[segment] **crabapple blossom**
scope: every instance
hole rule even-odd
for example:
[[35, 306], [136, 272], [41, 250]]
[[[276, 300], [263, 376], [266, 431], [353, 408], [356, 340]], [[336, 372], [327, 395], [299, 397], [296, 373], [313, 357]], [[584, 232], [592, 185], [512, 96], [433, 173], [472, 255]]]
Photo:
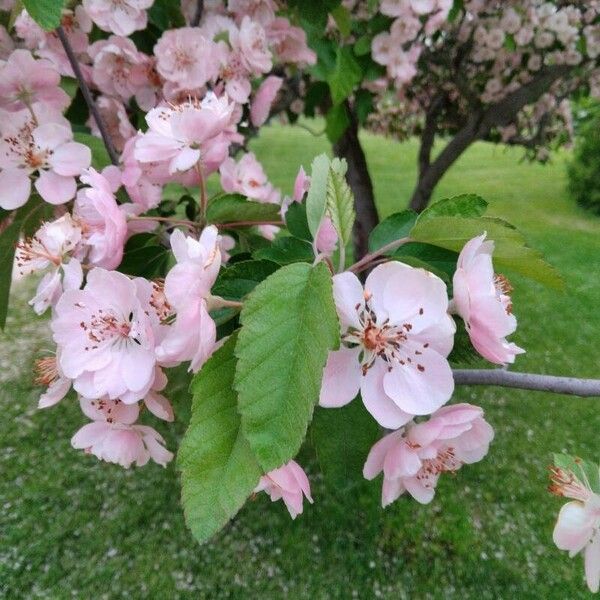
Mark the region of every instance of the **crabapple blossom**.
[[427, 504], [433, 499], [440, 474], [447, 472], [455, 472], [464, 464], [470, 464], [480, 461], [487, 453], [494, 435], [493, 430], [483, 417], [483, 409], [469, 404], [457, 404], [443, 407], [431, 415], [427, 421], [417, 423], [411, 422], [403, 429], [390, 433], [376, 443], [370, 451], [364, 466], [363, 473], [366, 479], [372, 480], [382, 471], [384, 475], [382, 491], [382, 506], [385, 507], [407, 491], [414, 499], [423, 504]]
[[35, 365], [36, 377], [34, 381], [36, 384], [45, 386], [48, 389], [40, 396], [37, 407], [41, 409], [53, 406], [62, 400], [71, 388], [71, 380], [62, 373], [59, 362], [55, 355], [37, 360]]
[[294, 185], [293, 194], [293, 200], [297, 202], [301, 202], [305, 194], [307, 193], [310, 186], [310, 177], [306, 175], [303, 167], [301, 166], [296, 177]]
[[284, 17], [277, 17], [266, 26], [266, 33], [268, 42], [271, 49], [278, 62], [287, 63], [293, 63], [299, 66], [312, 65], [316, 64], [317, 58], [316, 53], [308, 47], [306, 32], [302, 28], [291, 25], [290, 21]]
[[87, 251], [86, 255], [87, 261], [93, 265], [111, 269], [116, 268], [122, 259], [124, 245], [127, 233], [127, 224], [125, 211], [117, 204], [114, 194], [116, 190], [109, 180], [91, 167], [81, 178], [82, 183], [88, 186], [79, 190], [73, 209], [73, 215], [82, 226], [83, 236], [82, 244]]
[[234, 105], [225, 97], [219, 98], [209, 92], [202, 101], [190, 100], [179, 105], [171, 107], [156, 107], [145, 116], [150, 130], [137, 138], [134, 155], [139, 162], [168, 162], [169, 173], [173, 174], [187, 171], [197, 165], [201, 165], [205, 175], [217, 169], [226, 157], [231, 139], [225, 132], [231, 124]]
[[347, 404], [360, 392], [366, 408], [383, 427], [395, 429], [405, 424], [415, 415], [431, 414], [449, 400], [454, 388], [453, 376], [446, 358], [452, 348], [455, 325], [447, 313], [448, 303], [446, 287], [441, 279], [427, 271], [396, 262], [389, 262], [375, 268], [366, 279], [364, 289], [356, 275], [346, 272], [333, 276], [334, 298], [341, 326], [341, 348], [330, 353], [325, 370], [319, 402], [324, 407], [338, 407]]
[[173, 454], [164, 448], [165, 442], [161, 435], [152, 428], [147, 426], [134, 424], [139, 414], [138, 404], [125, 404], [118, 399], [112, 400], [108, 399], [92, 400], [81, 398], [80, 405], [84, 414], [94, 421], [85, 425], [72, 437], [71, 444], [76, 449], [82, 449], [104, 461], [118, 464], [127, 469], [133, 464], [143, 467], [150, 459], [164, 467], [172, 460]]
[[253, 153], [245, 153], [237, 163], [233, 158], [228, 158], [223, 161], [219, 169], [221, 177], [221, 185], [224, 191], [232, 193], [240, 193], [252, 199], [264, 202], [270, 202], [273, 195], [273, 187], [269, 182], [261, 164]]
[[59, 87], [60, 81], [60, 75], [51, 63], [44, 59], [36, 60], [28, 50], [16, 49], [11, 54], [6, 62], [0, 68], [0, 108], [13, 112], [32, 107], [39, 102], [49, 108], [60, 112], [69, 105], [70, 99], [67, 93]]
[[[114, 146], [117, 151], [122, 152], [127, 141], [138, 133], [129, 120], [125, 107], [122, 102], [113, 97], [101, 95], [96, 100], [97, 107], [102, 117]], [[86, 124], [90, 127], [93, 136], [101, 137], [100, 131], [97, 126], [95, 119], [91, 115]]]
[[553, 533], [553, 541], [559, 549], [568, 551], [570, 558], [581, 552], [584, 557], [584, 565], [587, 584], [591, 592], [596, 593], [600, 588], [600, 496], [591, 490], [588, 482], [582, 482], [574, 474], [559, 467], [552, 467], [552, 484], [549, 491], [559, 496], [572, 499], [562, 506]]
[[70, 289], [79, 289], [83, 280], [83, 273], [81, 265], [78, 260], [73, 258], [67, 263], [45, 274], [38, 285], [35, 296], [29, 302], [38, 316], [42, 314], [50, 307], [55, 305], [65, 290]]
[[178, 229], [171, 234], [171, 247], [177, 263], [167, 274], [164, 285], [165, 298], [176, 314], [175, 320], [168, 329], [161, 343], [156, 349], [156, 354], [160, 363], [166, 366], [171, 366], [184, 361], [191, 361], [190, 370], [196, 372], [213, 352], [216, 341], [216, 326], [209, 314], [209, 303], [210, 291], [217, 277], [221, 263], [218, 229], [214, 226], [210, 226], [204, 229], [198, 240], [185, 235]]
[[16, 114], [2, 129], [2, 137], [0, 144], [0, 207], [11, 210], [25, 204], [31, 193], [31, 176], [37, 172], [38, 176], [35, 181], [35, 188], [44, 200], [52, 204], [62, 204], [73, 198], [76, 192], [76, 177], [89, 167], [91, 160], [91, 151], [86, 145], [73, 141], [73, 135], [68, 121], [51, 111], [39, 110], [36, 119], [24, 111]]
[[283, 500], [293, 520], [303, 512], [303, 498], [306, 497], [309, 502], [314, 503], [311, 494], [309, 481], [303, 469], [293, 459], [285, 465], [262, 476], [254, 492], [264, 491], [269, 495], [272, 501]]
[[492, 257], [494, 245], [493, 241], [485, 241], [486, 233], [467, 242], [459, 256], [453, 280], [453, 288], [454, 292], [453, 305], [456, 312], [464, 320], [466, 329], [474, 347], [486, 359], [497, 364], [513, 363], [517, 354], [521, 354], [525, 351], [514, 344], [506, 341], [506, 336], [516, 331], [517, 321], [512, 312], [512, 304], [509, 295], [511, 289], [505, 277], [494, 275]]
[[268, 77], [262, 82], [253, 99], [250, 111], [250, 117], [252, 124], [256, 127], [262, 126], [267, 120], [273, 103], [283, 83], [283, 79], [273, 75]]
[[337, 232], [330, 217], [326, 215], [323, 219], [316, 234], [315, 244], [317, 251], [327, 256], [331, 256], [337, 247], [338, 239]]
[[258, 23], [251, 20], [249, 16], [244, 16], [239, 28], [232, 31], [233, 35], [229, 37], [233, 50], [237, 53], [242, 64], [249, 74], [258, 75], [270, 71], [272, 67], [272, 58], [271, 53], [268, 48], [266, 34], [262, 26]]
[[88, 272], [85, 288], [65, 291], [56, 305], [51, 324], [54, 340], [57, 345], [57, 358], [64, 376], [72, 379], [75, 390], [85, 397], [119, 399], [126, 403], [132, 403], [144, 398], [154, 383], [156, 362], [155, 345], [161, 335], [158, 316], [152, 306], [152, 285], [142, 278], [131, 279], [122, 273], [95, 268]]
[[197, 28], [185, 27], [164, 32], [154, 49], [154, 53], [157, 59], [156, 68], [158, 72], [164, 79], [177, 85], [180, 89], [189, 90], [196, 90], [203, 87], [206, 83], [217, 76], [218, 70], [218, 62], [215, 58], [216, 45], [200, 34]]
[[122, 36], [127, 36], [137, 30], [145, 29], [147, 24], [147, 15], [146, 10], [152, 6], [154, 0], [83, 0], [83, 6], [89, 16], [96, 25], [101, 29]]

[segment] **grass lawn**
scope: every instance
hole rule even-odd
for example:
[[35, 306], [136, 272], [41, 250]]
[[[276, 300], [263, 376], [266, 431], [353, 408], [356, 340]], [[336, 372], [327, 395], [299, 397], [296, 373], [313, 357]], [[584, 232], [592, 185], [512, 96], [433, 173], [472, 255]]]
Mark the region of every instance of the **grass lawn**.
[[[379, 508], [380, 481], [347, 490], [327, 488], [306, 452], [316, 503], [293, 523], [281, 503], [271, 505], [264, 493], [248, 504], [234, 521], [209, 544], [199, 547], [185, 528], [179, 502], [179, 486], [174, 464], [165, 470], [153, 464], [130, 472], [97, 461], [71, 449], [69, 439], [85, 420], [73, 400], [48, 411], [35, 410], [39, 389], [31, 386], [32, 359], [49, 345], [44, 322], [35, 318], [25, 303], [29, 291], [22, 285], [14, 294], [14, 307], [6, 333], [0, 335], [0, 400], [3, 415], [0, 428], [0, 597], [10, 599], [51, 598], [402, 598], [586, 598], [581, 558], [571, 560], [552, 545], [551, 533], [561, 502], [546, 492], [547, 468], [553, 451], [565, 451], [600, 460], [600, 399], [587, 400], [504, 389], [460, 388], [454, 399], [482, 404], [497, 435], [486, 460], [441, 480], [435, 500], [426, 508], [403, 498], [384, 511]], [[562, 294], [514, 277], [514, 305], [521, 324], [515, 340], [529, 351], [517, 361], [516, 369], [600, 377], [600, 220], [577, 209], [566, 197], [563, 158], [546, 167], [519, 163], [521, 153], [481, 144], [469, 150], [435, 191], [438, 197], [477, 191], [491, 203], [491, 212], [515, 223], [564, 275], [567, 291]], [[363, 136], [382, 217], [405, 207], [414, 181], [416, 146]], [[313, 155], [327, 148], [326, 141], [298, 128], [272, 127], [253, 145], [275, 184], [290, 192], [299, 163], [309, 166]], [[161, 428], [172, 449], [185, 428], [186, 406], [180, 399], [177, 404], [179, 423]]]

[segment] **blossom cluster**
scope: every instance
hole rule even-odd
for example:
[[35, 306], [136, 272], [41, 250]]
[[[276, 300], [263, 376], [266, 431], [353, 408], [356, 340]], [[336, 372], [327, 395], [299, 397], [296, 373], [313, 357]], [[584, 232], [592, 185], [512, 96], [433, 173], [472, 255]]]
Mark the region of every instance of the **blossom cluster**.
[[[0, 156], [0, 208], [11, 210], [26, 206], [34, 186], [42, 204], [49, 204], [55, 216], [18, 242], [15, 269], [20, 275], [43, 274], [31, 304], [38, 315], [49, 310], [54, 352], [38, 362], [38, 382], [47, 387], [39, 402], [40, 409], [58, 405], [72, 389], [88, 422], [72, 436], [72, 447], [127, 468], [153, 461], [164, 466], [174, 458], [163, 436], [140, 420], [146, 411], [161, 421], [172, 422], [176, 416], [166, 393], [170, 369], [182, 364], [196, 374], [224, 340], [217, 330], [216, 313], [223, 308], [239, 309], [241, 303], [226, 300], [212, 292], [222, 267], [241, 240], [225, 223], [207, 226], [207, 178], [212, 174], [224, 192], [243, 195], [251, 203], [273, 204], [281, 220], [258, 223], [252, 233], [273, 241], [294, 203], [302, 203], [312, 183], [301, 168], [289, 198], [273, 186], [254, 153], [234, 151], [245, 144], [244, 129], [264, 124], [284, 80], [273, 69], [299, 68], [315, 62], [304, 32], [281, 15], [273, 1], [207, 3], [200, 24], [165, 30], [149, 55], [139, 50], [129, 35], [146, 26], [150, 1], [124, 0], [117, 11], [105, 0], [88, 0], [63, 14], [62, 25], [119, 155], [118, 164], [94, 169], [89, 147], [78, 140], [64, 114], [72, 101], [61, 85], [74, 71], [56, 34], [43, 32], [24, 10], [15, 21], [18, 48], [10, 47], [0, 68], [1, 151]], [[466, 243], [459, 257], [450, 299], [446, 284], [431, 272], [391, 260], [372, 269], [363, 285], [342, 259], [333, 279], [333, 292], [340, 325], [341, 348], [330, 353], [323, 374], [319, 403], [324, 409], [345, 406], [358, 395], [378, 425], [393, 431], [375, 444], [365, 461], [364, 474], [369, 480], [384, 472], [382, 503], [386, 506], [406, 491], [423, 504], [432, 500], [439, 475], [483, 459], [494, 435], [480, 408], [464, 404], [449, 405], [455, 385], [448, 358], [454, 343], [457, 317], [461, 319], [476, 351], [495, 365], [511, 364], [522, 350], [506, 339], [516, 328], [507, 281], [493, 272], [493, 243], [483, 234]], [[303, 497], [312, 500], [308, 477], [293, 460], [263, 475], [255, 488], [285, 502], [293, 518], [302, 512]], [[128, 239], [150, 231], [169, 249], [164, 278], [133, 276], [120, 271]], [[448, 1], [383, 2], [382, 11], [398, 18], [393, 34], [409, 42], [412, 27], [426, 19], [425, 28], [439, 28], [450, 10]], [[330, 214], [320, 221], [312, 246], [315, 261], [328, 263], [343, 244]], [[177, 186], [199, 191], [194, 219], [163, 211], [164, 190]], [[396, 77], [409, 77], [402, 65], [389, 63]], [[143, 116], [143, 130], [133, 126], [135, 116]], [[90, 130], [98, 135], [96, 121], [89, 119]]]

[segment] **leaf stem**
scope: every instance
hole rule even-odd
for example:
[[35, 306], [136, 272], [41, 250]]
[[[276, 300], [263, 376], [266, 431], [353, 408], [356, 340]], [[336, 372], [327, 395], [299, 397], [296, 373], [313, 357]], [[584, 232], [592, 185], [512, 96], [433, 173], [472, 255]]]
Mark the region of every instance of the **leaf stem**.
[[130, 216], [127, 220], [146, 221], [150, 221], [165, 222], [170, 223], [174, 225], [183, 225], [195, 229], [198, 227], [198, 224], [188, 220], [179, 219], [175, 219], [170, 217], [148, 216]]
[[347, 270], [351, 272], [357, 273], [369, 267], [371, 263], [388, 252], [396, 249], [402, 245], [411, 241], [410, 237], [405, 237], [389, 243], [383, 246], [376, 251], [368, 254], [348, 268]]

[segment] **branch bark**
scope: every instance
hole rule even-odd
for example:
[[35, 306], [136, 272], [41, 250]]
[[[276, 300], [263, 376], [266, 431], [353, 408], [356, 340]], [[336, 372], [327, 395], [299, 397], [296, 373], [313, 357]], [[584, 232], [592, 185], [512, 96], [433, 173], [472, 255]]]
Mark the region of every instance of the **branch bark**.
[[96, 123], [110, 158], [113, 165], [119, 165], [119, 156], [113, 144], [105, 124], [94, 101], [89, 88], [85, 80], [76, 57], [68, 39], [61, 25], [55, 29], [60, 40], [79, 85], [80, 89], [92, 116]]
[[600, 397], [600, 379], [583, 379], [536, 374], [511, 372], [503, 369], [468, 369], [466, 370], [453, 370], [454, 380], [457, 385], [489, 385], [555, 393], [585, 397]]
[[567, 65], [557, 65], [540, 71], [530, 82], [522, 86], [499, 102], [484, 109], [475, 110], [464, 125], [446, 146], [437, 158], [423, 173], [419, 172], [419, 177], [410, 202], [410, 208], [419, 212], [427, 206], [434, 188], [448, 169], [472, 143], [487, 136], [492, 128], [509, 124], [523, 107], [535, 101], [558, 79], [568, 74], [574, 68]]
[[355, 261], [368, 254], [368, 237], [373, 228], [378, 224], [379, 220], [375, 203], [372, 181], [369, 172], [365, 155], [358, 136], [359, 127], [357, 117], [350, 104], [346, 102], [346, 107], [350, 120], [350, 124], [342, 136], [334, 145], [334, 154], [338, 157], [347, 159], [348, 169], [346, 176], [347, 181], [354, 195], [356, 215], [356, 220], [354, 230], [354, 241]]

